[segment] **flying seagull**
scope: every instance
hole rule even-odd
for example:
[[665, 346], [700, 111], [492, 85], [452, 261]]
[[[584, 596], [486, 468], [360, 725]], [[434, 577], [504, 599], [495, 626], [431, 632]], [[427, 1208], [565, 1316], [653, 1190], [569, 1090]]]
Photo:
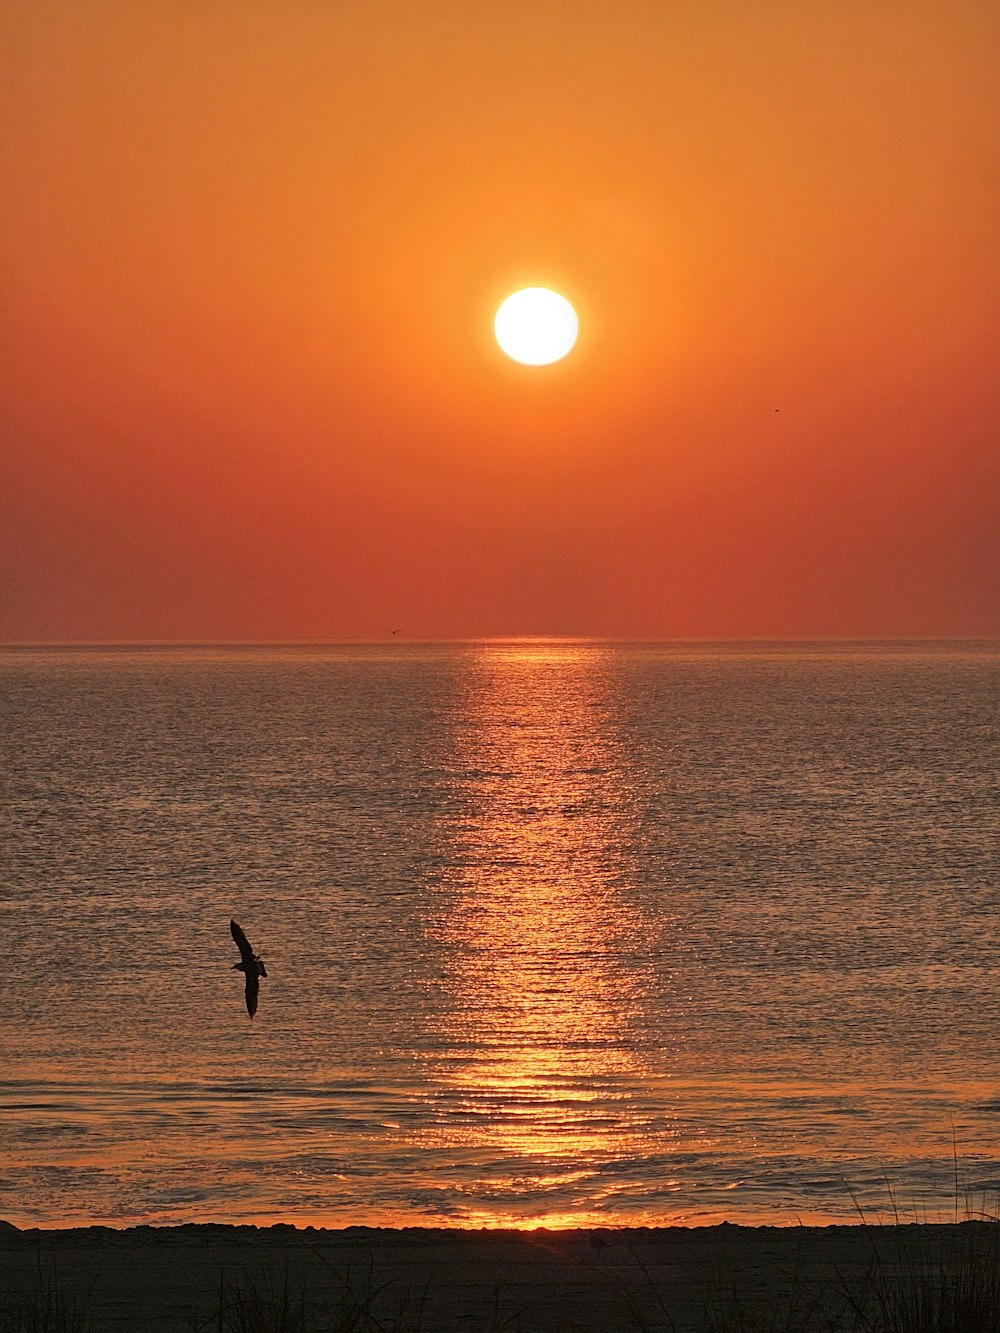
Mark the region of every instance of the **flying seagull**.
[[259, 978], [268, 976], [263, 962], [254, 952], [241, 927], [231, 918], [230, 929], [234, 940], [240, 952], [241, 961], [233, 965], [233, 969], [242, 971], [245, 975], [245, 994], [247, 1010], [251, 1018], [256, 1014], [258, 1002]]

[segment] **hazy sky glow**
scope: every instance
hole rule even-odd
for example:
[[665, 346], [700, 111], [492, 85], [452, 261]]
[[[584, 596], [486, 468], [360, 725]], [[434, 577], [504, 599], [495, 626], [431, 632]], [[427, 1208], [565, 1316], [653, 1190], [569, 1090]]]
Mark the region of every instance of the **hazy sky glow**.
[[[648, 637], [1000, 636], [1000, 9], [993, 0], [820, 0], [631, 2], [216, 0], [210, 5], [16, 0], [7, 7], [4, 402], [0, 595], [3, 639], [318, 639], [542, 633]], [[496, 347], [491, 320], [505, 294], [535, 284], [564, 292], [578, 312], [581, 336], [571, 356], [545, 369], [517, 366]]]

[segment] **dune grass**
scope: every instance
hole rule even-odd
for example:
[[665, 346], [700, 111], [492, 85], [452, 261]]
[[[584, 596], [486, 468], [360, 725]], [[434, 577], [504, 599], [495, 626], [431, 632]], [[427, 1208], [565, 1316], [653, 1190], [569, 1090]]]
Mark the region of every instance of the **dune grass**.
[[63, 1291], [59, 1279], [58, 1271], [54, 1260], [44, 1265], [39, 1252], [35, 1286], [27, 1290], [0, 1290], [0, 1333], [95, 1333], [99, 1326], [92, 1317], [90, 1293], [83, 1297]]
[[228, 1278], [221, 1272], [218, 1305], [209, 1318], [192, 1322], [192, 1333], [300, 1333], [425, 1333], [423, 1320], [428, 1288], [414, 1296], [408, 1288], [396, 1292], [390, 1283], [377, 1281], [373, 1262], [360, 1274], [349, 1269], [343, 1275], [333, 1268], [318, 1250], [315, 1255], [334, 1273], [339, 1289], [335, 1300], [318, 1301], [307, 1286], [290, 1283], [287, 1265], [280, 1275], [263, 1267], [258, 1274], [245, 1269]]
[[863, 1276], [820, 1283], [805, 1277], [800, 1254], [792, 1271], [778, 1274], [766, 1293], [756, 1289], [731, 1265], [720, 1271], [706, 1295], [699, 1333], [1000, 1333], [1000, 1199], [976, 1206], [968, 1194], [961, 1198], [956, 1154], [954, 1214], [947, 1225], [926, 1216], [903, 1217], [888, 1181], [889, 1216], [871, 1222], [855, 1198], [855, 1205], [871, 1253]]
[[978, 1207], [967, 1193], [961, 1198], [956, 1154], [953, 1224], [941, 1231], [927, 1229], [927, 1218], [904, 1219], [887, 1182], [892, 1224], [870, 1224], [858, 1206], [873, 1252], [866, 1280], [860, 1292], [845, 1289], [844, 1294], [854, 1315], [856, 1333], [1000, 1333], [1000, 1200], [984, 1200]]

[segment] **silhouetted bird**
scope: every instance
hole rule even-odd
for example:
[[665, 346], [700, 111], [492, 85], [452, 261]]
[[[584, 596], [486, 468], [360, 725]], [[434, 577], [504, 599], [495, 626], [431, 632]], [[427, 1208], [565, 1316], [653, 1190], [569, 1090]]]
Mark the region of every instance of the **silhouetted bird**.
[[589, 1240], [589, 1244], [596, 1252], [597, 1260], [600, 1256], [600, 1251], [604, 1248], [608, 1247], [611, 1242], [606, 1234], [600, 1231], [590, 1232]]
[[259, 978], [268, 976], [263, 961], [255, 954], [242, 929], [234, 920], [230, 920], [230, 929], [234, 940], [240, 952], [241, 961], [233, 965], [233, 969], [242, 971], [245, 975], [245, 994], [247, 1010], [251, 1018], [255, 1015], [258, 1003]]

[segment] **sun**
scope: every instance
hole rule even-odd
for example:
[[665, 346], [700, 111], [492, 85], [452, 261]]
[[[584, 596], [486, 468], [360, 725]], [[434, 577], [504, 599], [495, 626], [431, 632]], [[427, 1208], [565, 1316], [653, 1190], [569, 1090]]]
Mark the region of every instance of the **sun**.
[[499, 346], [508, 357], [524, 365], [538, 366], [550, 364], [566, 356], [576, 342], [578, 331], [577, 316], [570, 302], [560, 294], [544, 287], [529, 287], [514, 292], [501, 303], [494, 320], [494, 332]]

